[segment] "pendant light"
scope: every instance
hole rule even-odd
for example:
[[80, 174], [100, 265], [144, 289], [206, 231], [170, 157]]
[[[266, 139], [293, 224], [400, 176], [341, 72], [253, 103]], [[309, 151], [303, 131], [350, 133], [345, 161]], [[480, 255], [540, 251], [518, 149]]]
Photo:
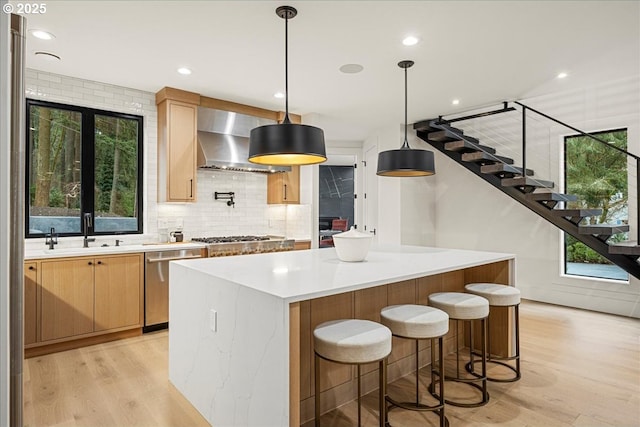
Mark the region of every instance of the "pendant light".
[[250, 133], [249, 161], [253, 163], [271, 165], [304, 165], [321, 163], [326, 161], [324, 138], [324, 133], [322, 129], [307, 125], [291, 123], [288, 110], [288, 21], [297, 15], [297, 10], [290, 6], [281, 6], [276, 9], [276, 14], [285, 20], [285, 115], [282, 123], [262, 126], [252, 129]]
[[433, 152], [420, 149], [411, 149], [408, 143], [407, 136], [407, 129], [408, 125], [407, 114], [407, 69], [414, 65], [414, 61], [406, 60], [398, 63], [399, 67], [404, 69], [405, 77], [405, 120], [404, 141], [400, 149], [384, 151], [378, 154], [378, 158], [377, 175], [383, 176], [406, 177], [427, 176], [435, 174], [434, 156]]

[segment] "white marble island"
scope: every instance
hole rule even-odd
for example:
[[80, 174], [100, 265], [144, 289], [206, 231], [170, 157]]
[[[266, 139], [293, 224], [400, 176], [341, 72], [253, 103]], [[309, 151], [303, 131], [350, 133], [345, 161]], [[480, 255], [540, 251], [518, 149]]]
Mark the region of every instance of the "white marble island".
[[[170, 272], [169, 379], [214, 427], [239, 426], [262, 426], [277, 427], [298, 425], [309, 418], [309, 409], [313, 406], [311, 364], [311, 331], [318, 323], [332, 318], [351, 317], [376, 319], [381, 307], [393, 303], [424, 303], [428, 293], [444, 290], [462, 290], [465, 283], [488, 280], [512, 285], [514, 256], [510, 254], [405, 246], [372, 248], [365, 263], [346, 263], [338, 260], [334, 248], [172, 262]], [[339, 366], [323, 375], [321, 387], [336, 395], [335, 404], [352, 398], [352, 369], [347, 366]], [[392, 358], [398, 376], [406, 370], [403, 361], [410, 358], [406, 347], [394, 344]]]

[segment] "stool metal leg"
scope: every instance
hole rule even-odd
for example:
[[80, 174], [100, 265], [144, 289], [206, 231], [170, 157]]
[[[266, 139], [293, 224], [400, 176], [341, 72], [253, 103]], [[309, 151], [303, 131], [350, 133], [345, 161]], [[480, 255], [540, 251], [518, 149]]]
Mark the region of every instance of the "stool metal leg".
[[420, 368], [419, 363], [419, 340], [415, 339], [415, 359], [416, 373], [415, 396], [416, 400], [415, 403], [416, 407], [420, 406], [420, 402], [419, 379], [419, 372]]
[[[445, 415], [444, 381], [445, 375], [444, 362], [443, 337], [438, 337], [439, 357], [439, 405], [442, 407], [439, 409], [440, 423], [440, 427], [445, 427], [449, 425], [448, 420]], [[434, 362], [433, 353], [433, 339], [432, 342], [432, 363], [431, 367], [433, 372]]]
[[[400, 402], [393, 399], [385, 393], [385, 400], [390, 403], [390, 407], [385, 409], [385, 427], [390, 427], [388, 420], [388, 411], [394, 407], [415, 411], [434, 412], [439, 415], [441, 427], [448, 427], [449, 423], [444, 411], [444, 380], [443, 347], [443, 336], [437, 338], [440, 357], [438, 371], [436, 371], [435, 366], [436, 361], [434, 343], [436, 342], [436, 338], [430, 339], [431, 347], [431, 358], [430, 375], [431, 383], [428, 387], [428, 391], [434, 398], [438, 399], [438, 404], [432, 405], [428, 405], [421, 403], [420, 392], [420, 377], [419, 372], [420, 368], [419, 359], [419, 339], [415, 339], [415, 349], [416, 353], [415, 358], [416, 371], [415, 382], [415, 402]], [[438, 395], [435, 391], [436, 376], [438, 376], [439, 388], [440, 393]]]
[[[447, 376], [443, 376], [443, 380], [454, 381], [467, 384], [473, 387], [482, 393], [482, 397], [480, 401], [471, 403], [463, 403], [445, 399], [445, 403], [455, 406], [462, 407], [477, 407], [485, 405], [489, 400], [489, 394], [487, 390], [486, 363], [486, 346], [487, 342], [486, 335], [486, 318], [481, 319], [476, 319], [464, 320], [469, 322], [469, 362], [466, 364], [467, 370], [477, 362], [481, 360], [474, 360], [474, 356], [478, 356], [474, 349], [474, 341], [473, 320], [481, 320], [481, 350], [482, 372], [479, 374], [475, 372], [471, 372], [472, 377], [465, 378], [460, 376], [460, 372], [459, 368], [460, 364], [459, 352], [456, 348], [456, 371], [457, 375], [455, 377]], [[457, 324], [459, 319], [451, 319], [456, 321], [456, 331], [460, 331]], [[458, 345], [458, 340], [456, 337], [456, 345]]]
[[[521, 378], [520, 361], [519, 319], [519, 304], [512, 306], [505, 306], [508, 308], [513, 307], [515, 332], [515, 352], [513, 356], [494, 356], [491, 351], [491, 343], [490, 322], [487, 317], [487, 353], [486, 362], [503, 366], [513, 371], [514, 375], [508, 378], [494, 378], [487, 376], [487, 381], [500, 382], [513, 382], [517, 381]], [[474, 367], [480, 360], [473, 360], [466, 364], [465, 369], [471, 374], [479, 378], [479, 374], [475, 372]], [[515, 367], [507, 362], [509, 361], [515, 361]], [[477, 356], [477, 352], [473, 353]]]
[[489, 401], [489, 397], [487, 389], [487, 368], [486, 364], [487, 348], [487, 329], [488, 317], [482, 319], [481, 322], [482, 331], [481, 336], [482, 342], [481, 346], [482, 352], [482, 375], [481, 373], [482, 393], [483, 396], [481, 404], [485, 404]]
[[380, 427], [388, 426], [388, 419], [386, 407], [386, 385], [387, 375], [386, 371], [387, 361], [387, 357], [379, 362], [379, 423]]
[[358, 427], [361, 427], [361, 366], [359, 363], [357, 366], [357, 388], [358, 398], [357, 396], [358, 408], [357, 412], [358, 418]]
[[320, 392], [319, 375], [320, 359], [314, 351], [314, 369], [315, 391], [315, 427], [320, 427]]

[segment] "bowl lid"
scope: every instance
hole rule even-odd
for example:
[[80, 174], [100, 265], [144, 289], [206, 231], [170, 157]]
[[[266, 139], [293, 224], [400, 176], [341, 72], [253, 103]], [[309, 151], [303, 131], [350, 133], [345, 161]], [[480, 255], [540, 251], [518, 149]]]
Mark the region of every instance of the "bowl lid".
[[349, 231], [348, 231], [334, 235], [333, 234], [333, 238], [347, 238], [356, 239], [371, 238], [374, 236], [370, 233], [367, 233], [361, 232], [355, 229], [354, 226], [351, 226]]

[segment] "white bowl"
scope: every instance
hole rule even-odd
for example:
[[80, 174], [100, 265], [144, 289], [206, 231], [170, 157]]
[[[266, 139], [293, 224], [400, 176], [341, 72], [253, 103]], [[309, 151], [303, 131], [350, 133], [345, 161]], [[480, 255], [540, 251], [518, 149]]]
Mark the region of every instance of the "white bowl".
[[333, 239], [338, 258], [342, 261], [351, 262], [359, 262], [365, 260], [368, 253], [373, 236], [371, 233], [363, 233], [358, 231], [351, 227], [350, 231], [333, 235]]

